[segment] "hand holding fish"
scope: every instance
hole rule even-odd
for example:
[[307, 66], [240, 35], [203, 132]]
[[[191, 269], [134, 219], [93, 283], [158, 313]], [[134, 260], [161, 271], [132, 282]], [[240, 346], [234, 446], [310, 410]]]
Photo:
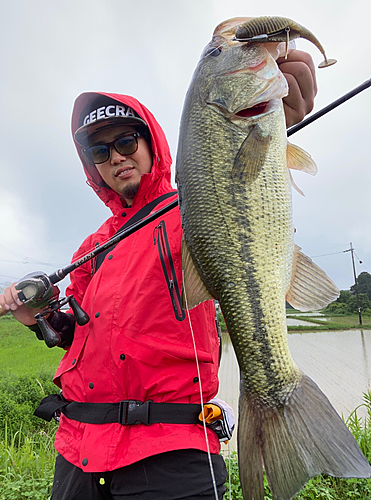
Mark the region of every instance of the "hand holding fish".
[[286, 121], [286, 127], [288, 128], [302, 121], [307, 114], [311, 112], [314, 106], [314, 99], [317, 93], [317, 86], [315, 68], [312, 58], [308, 53], [297, 50], [293, 50], [288, 53], [287, 59], [280, 57], [277, 61], [278, 67], [285, 77], [289, 86], [289, 95], [283, 98], [283, 102]]

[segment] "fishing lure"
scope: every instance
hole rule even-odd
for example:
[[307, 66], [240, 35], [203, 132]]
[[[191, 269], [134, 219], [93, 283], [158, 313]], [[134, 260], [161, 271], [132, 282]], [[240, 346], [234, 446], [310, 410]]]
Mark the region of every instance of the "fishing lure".
[[255, 18], [249, 20], [239, 26], [236, 31], [234, 41], [246, 43], [286, 42], [286, 59], [288, 54], [289, 42], [290, 41], [300, 37], [308, 40], [316, 45], [325, 58], [323, 62], [319, 64], [319, 68], [327, 67], [337, 63], [336, 59], [327, 59], [324, 49], [318, 39], [306, 28], [290, 19], [276, 16], [272, 17], [263, 16]]

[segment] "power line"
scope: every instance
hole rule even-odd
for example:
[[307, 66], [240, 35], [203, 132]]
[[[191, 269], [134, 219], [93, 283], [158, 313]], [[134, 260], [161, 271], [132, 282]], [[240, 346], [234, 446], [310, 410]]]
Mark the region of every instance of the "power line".
[[47, 266], [55, 268], [60, 267], [60, 265], [48, 263], [40, 261], [33, 260], [29, 260], [29, 258], [25, 258], [21, 261], [17, 260], [14, 260], [0, 259], [0, 262], [4, 262], [22, 264], [39, 264], [43, 266]]
[[60, 267], [60, 264], [49, 263], [37, 260], [32, 258], [13, 250], [8, 248], [3, 245], [0, 245], [0, 250], [16, 257], [18, 257], [22, 258], [22, 261], [16, 261], [0, 260], [0, 261], [9, 262], [13, 262], [26, 264], [31, 262], [37, 264], [44, 265], [52, 267]]
[[333, 253], [326, 254], [314, 256], [309, 257], [311, 258], [317, 258], [327, 256], [338, 254], [340, 254], [346, 252], [347, 250], [346, 251], [342, 251]]
[[[325, 254], [313, 256], [309, 257], [312, 258], [312, 259], [322, 257], [335, 255], [349, 252], [352, 249], [347, 249], [347, 250], [336, 252]], [[359, 262], [366, 271], [366, 268], [363, 262], [358, 256], [355, 252], [354, 247], [353, 249], [354, 255], [355, 255]]]
[[16, 280], [19, 278], [14, 278], [16, 277], [6, 275], [0, 274], [0, 276], [14, 280]]
[[4, 250], [3, 251], [11, 254], [17, 256], [22, 256], [23, 258], [23, 255], [6, 247], [2, 245], [0, 245], [0, 250]]

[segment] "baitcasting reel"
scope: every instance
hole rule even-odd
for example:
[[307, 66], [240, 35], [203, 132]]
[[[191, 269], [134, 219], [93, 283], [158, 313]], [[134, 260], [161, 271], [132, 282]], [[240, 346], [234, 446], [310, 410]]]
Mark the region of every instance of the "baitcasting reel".
[[90, 319], [86, 312], [80, 306], [72, 295], [65, 298], [59, 299], [59, 290], [52, 282], [49, 276], [41, 272], [34, 272], [27, 275], [17, 283], [15, 287], [18, 291], [18, 297], [24, 303], [26, 307], [33, 308], [43, 309], [43, 311], [35, 315], [35, 318], [44, 338], [46, 345], [51, 348], [59, 344], [61, 339], [59, 334], [51, 327], [46, 318], [49, 314], [60, 309], [64, 304], [69, 304], [73, 312], [77, 324], [80, 326], [87, 324]]

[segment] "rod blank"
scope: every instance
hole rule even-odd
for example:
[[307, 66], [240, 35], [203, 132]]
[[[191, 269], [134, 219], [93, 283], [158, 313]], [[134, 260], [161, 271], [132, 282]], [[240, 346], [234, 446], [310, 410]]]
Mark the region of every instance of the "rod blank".
[[300, 130], [306, 126], [329, 112], [353, 97], [361, 92], [371, 86], [371, 78], [354, 89], [325, 107], [320, 110], [311, 116], [304, 120], [298, 124], [288, 129], [287, 134], [288, 137]]

